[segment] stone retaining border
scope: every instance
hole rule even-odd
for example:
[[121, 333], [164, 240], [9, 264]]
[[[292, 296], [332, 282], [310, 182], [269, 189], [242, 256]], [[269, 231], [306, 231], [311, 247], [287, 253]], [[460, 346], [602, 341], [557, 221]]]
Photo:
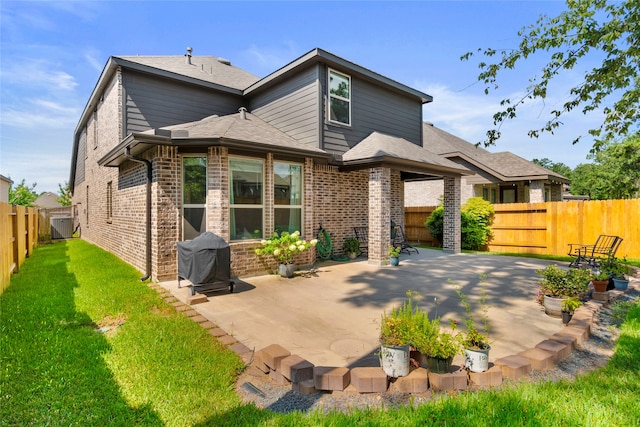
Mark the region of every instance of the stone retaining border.
[[[569, 324], [549, 338], [522, 352], [500, 358], [491, 363], [488, 371], [480, 373], [470, 372], [461, 367], [453, 367], [450, 373], [438, 374], [421, 367], [412, 369], [406, 377], [388, 378], [381, 367], [355, 367], [351, 369], [344, 367], [316, 366], [297, 355], [292, 355], [288, 350], [277, 344], [272, 344], [255, 352], [184, 303], [177, 301], [170, 292], [155, 283], [149, 283], [149, 287], [156, 290], [166, 302], [208, 331], [219, 342], [240, 356], [252, 375], [266, 377], [280, 385], [291, 386], [292, 390], [305, 394], [311, 394], [319, 391], [352, 393], [374, 393], [397, 392], [416, 394], [425, 392], [429, 389], [441, 391], [459, 391], [474, 388], [488, 388], [501, 386], [504, 378], [518, 379], [528, 375], [534, 370], [542, 371], [553, 368], [557, 363], [569, 357], [573, 350], [588, 340], [594, 316], [603, 306], [618, 299], [625, 291], [613, 290], [598, 294], [596, 299], [592, 299], [576, 310]], [[193, 304], [200, 303], [202, 299], [194, 298]], [[630, 284], [628, 290], [635, 289]]]

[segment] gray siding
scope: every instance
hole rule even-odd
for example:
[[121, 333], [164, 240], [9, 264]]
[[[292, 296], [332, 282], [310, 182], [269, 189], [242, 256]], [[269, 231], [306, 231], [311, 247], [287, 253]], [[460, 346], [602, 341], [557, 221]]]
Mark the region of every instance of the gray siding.
[[235, 113], [243, 105], [241, 97], [227, 94], [204, 88], [185, 84], [155, 77], [150, 77], [144, 74], [125, 70], [123, 74], [123, 84], [126, 96], [125, 107], [125, 134], [166, 126], [199, 120], [215, 114], [220, 115]]
[[77, 155], [75, 159], [76, 163], [75, 172], [75, 179], [74, 186], [75, 188], [85, 180], [85, 168], [86, 146], [86, 126], [81, 132], [79, 138], [78, 146]]
[[251, 98], [250, 103], [251, 112], [292, 137], [302, 143], [311, 145], [319, 148], [320, 97], [317, 66], [313, 66], [301, 72], [287, 81]]
[[[324, 125], [324, 141], [323, 149], [330, 152], [344, 153], [368, 136], [371, 132], [375, 131], [403, 138], [417, 145], [421, 145], [422, 107], [420, 100], [403, 96], [360, 79], [356, 76], [352, 76], [351, 127], [331, 124], [325, 118]], [[321, 79], [323, 90], [326, 94], [326, 78]], [[327, 110], [327, 102], [324, 102], [323, 108], [326, 118]]]

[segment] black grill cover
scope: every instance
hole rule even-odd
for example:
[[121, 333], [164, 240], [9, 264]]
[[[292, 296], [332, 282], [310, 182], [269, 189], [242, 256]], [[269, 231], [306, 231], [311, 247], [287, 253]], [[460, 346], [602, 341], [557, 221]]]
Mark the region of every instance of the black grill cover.
[[177, 243], [178, 249], [178, 276], [182, 278], [187, 279], [193, 284], [208, 284], [221, 281], [230, 281], [230, 248], [228, 243], [222, 238], [210, 232], [205, 232], [192, 240]]

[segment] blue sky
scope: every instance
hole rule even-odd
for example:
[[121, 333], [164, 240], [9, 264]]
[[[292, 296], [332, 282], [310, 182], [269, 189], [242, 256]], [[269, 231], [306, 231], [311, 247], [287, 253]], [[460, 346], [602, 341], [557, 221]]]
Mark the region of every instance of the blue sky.
[[[425, 120], [472, 143], [481, 141], [502, 98], [522, 92], [544, 57], [534, 58], [516, 72], [505, 74], [500, 82], [500, 91], [486, 97], [483, 85], [476, 82], [478, 59], [462, 62], [459, 57], [466, 52], [487, 47], [510, 49], [517, 46], [519, 29], [534, 22], [543, 13], [555, 16], [566, 7], [562, 1], [509, 1], [317, 2], [109, 1], [38, 2], [1, 0], [0, 5], [1, 22], [0, 83], [0, 173], [18, 183], [24, 178], [28, 184], [37, 183], [36, 191], [58, 191], [58, 184], [68, 181], [74, 128], [104, 66], [111, 55], [184, 55], [187, 46], [192, 46], [194, 55], [211, 55], [229, 59], [236, 66], [263, 77], [312, 49], [318, 47], [433, 96], [435, 102], [425, 105], [423, 116]], [[565, 100], [570, 86], [580, 80], [580, 72], [574, 71], [563, 75], [553, 87], [545, 103], [531, 103], [517, 120], [503, 127], [503, 138], [490, 151], [510, 151], [529, 160], [543, 157], [572, 166], [585, 162], [593, 141], [586, 137], [578, 145], [570, 145], [573, 138], [584, 134], [600, 119], [597, 113], [590, 116], [575, 113], [564, 120], [565, 126], [553, 136], [545, 134], [535, 141], [527, 138], [527, 129], [541, 127], [547, 114]]]

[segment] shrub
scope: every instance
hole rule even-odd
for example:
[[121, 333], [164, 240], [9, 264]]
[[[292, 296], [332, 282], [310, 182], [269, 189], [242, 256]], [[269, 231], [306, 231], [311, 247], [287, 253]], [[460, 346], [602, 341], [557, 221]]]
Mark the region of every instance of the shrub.
[[[461, 245], [463, 249], [472, 250], [485, 249], [492, 236], [490, 224], [493, 222], [494, 209], [492, 204], [479, 197], [472, 197], [461, 208]], [[425, 225], [430, 231], [431, 235], [440, 242], [443, 242], [444, 226], [444, 206], [438, 206], [432, 213], [425, 223]]]
[[311, 240], [310, 242], [300, 239], [300, 231], [296, 231], [293, 233], [283, 232], [280, 234], [274, 232], [272, 237], [261, 242], [262, 247], [255, 250], [256, 254], [261, 256], [270, 255], [274, 257], [279, 263], [289, 264], [293, 262], [293, 258], [297, 253], [301, 253], [307, 250], [311, 247], [315, 247], [317, 243], [316, 239]]

